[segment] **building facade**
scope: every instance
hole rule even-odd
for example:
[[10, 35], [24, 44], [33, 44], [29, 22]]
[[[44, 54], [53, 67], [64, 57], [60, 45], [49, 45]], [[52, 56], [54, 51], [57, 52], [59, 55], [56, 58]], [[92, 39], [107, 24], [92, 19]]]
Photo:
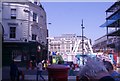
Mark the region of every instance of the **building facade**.
[[[46, 22], [46, 13], [44, 9], [40, 3], [38, 4], [37, 2], [31, 3], [33, 2], [2, 2], [2, 24], [4, 28], [4, 34], [3, 51], [3, 57], [7, 57], [2, 59], [4, 60], [4, 61], [13, 59], [20, 60], [20, 58], [24, 60], [30, 60], [34, 58], [35, 60], [38, 59], [42, 59], [42, 60], [47, 58], [47, 42], [48, 32]], [[10, 58], [12, 59], [9, 59]], [[19, 59], [16, 59], [17, 58]]]
[[95, 41], [96, 42], [93, 47], [93, 48], [95, 52], [99, 51], [103, 51], [101, 52], [108, 54], [112, 54], [114, 56], [114, 60], [118, 62], [119, 64], [120, 62], [120, 42], [119, 44], [120, 40], [120, 1], [116, 2], [106, 10], [106, 22], [99, 27], [106, 27], [106, 35], [100, 38]]
[[[114, 47], [116, 46], [113, 45], [108, 45], [115, 42], [113, 41], [118, 41], [119, 40], [119, 36], [116, 40], [116, 37], [112, 36], [108, 38], [107, 35], [105, 35], [95, 40], [93, 47], [93, 52], [97, 53], [95, 52], [101, 52], [105, 53], [114, 51]], [[109, 46], [111, 47], [108, 47]]]
[[[111, 6], [111, 7], [106, 10], [106, 22], [107, 34], [108, 40], [110, 36], [111, 37], [114, 37], [114, 39], [110, 41], [107, 42], [107, 46], [114, 49], [114, 51], [118, 53], [119, 51], [120, 53], [120, 43], [119, 45], [120, 39], [120, 1], [116, 2]], [[114, 42], [111, 42], [112, 41]]]
[[82, 50], [82, 36], [76, 36], [76, 34], [62, 34], [62, 35], [57, 37], [49, 38], [48, 43], [48, 48], [51, 53], [51, 55], [54, 55], [54, 53], [58, 53], [63, 56], [64, 61], [72, 61], [76, 63], [77, 60], [76, 55], [82, 55], [82, 51], [84, 48], [84, 55], [88, 54], [92, 54], [93, 52], [91, 43], [89, 39], [85, 37], [83, 37], [84, 41], [83, 46], [84, 47]]

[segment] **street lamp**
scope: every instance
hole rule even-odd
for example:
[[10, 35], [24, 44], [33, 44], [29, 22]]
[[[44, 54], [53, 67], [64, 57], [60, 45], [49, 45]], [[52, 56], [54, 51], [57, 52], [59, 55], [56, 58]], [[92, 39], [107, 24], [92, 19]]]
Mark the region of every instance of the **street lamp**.
[[[47, 47], [48, 51], [47, 49], [48, 57], [47, 55], [48, 58], [48, 62], [50, 60], [49, 57], [49, 39], [50, 41], [49, 36], [49, 29], [48, 31], [48, 37], [46, 38], [48, 42], [47, 43]], [[48, 25], [51, 25], [53, 23], [48, 23]]]
[[37, 50], [39, 53], [41, 49], [40, 45], [38, 45]]
[[[4, 38], [3, 39], [4, 34], [4, 30], [1, 20], [0, 22], [0, 65], [1, 67], [2, 65], [2, 54], [3, 54], [2, 50], [3, 46], [3, 42]], [[2, 74], [2, 68], [0, 67], [0, 75]], [[2, 78], [2, 77], [1, 75], [0, 78]]]
[[81, 23], [82, 31], [82, 62], [84, 66], [84, 33], [83, 29], [85, 28], [83, 25], [83, 18], [82, 20], [82, 25]]
[[41, 51], [41, 46], [39, 44], [37, 47], [37, 62], [41, 61], [42, 57], [42, 54], [40, 53]]

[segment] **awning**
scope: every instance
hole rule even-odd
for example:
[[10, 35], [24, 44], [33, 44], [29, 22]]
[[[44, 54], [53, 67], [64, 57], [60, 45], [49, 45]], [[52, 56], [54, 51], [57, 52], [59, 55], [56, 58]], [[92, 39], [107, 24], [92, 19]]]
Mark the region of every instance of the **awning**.
[[118, 20], [106, 20], [106, 22], [99, 27], [106, 27], [110, 25], [116, 21]]

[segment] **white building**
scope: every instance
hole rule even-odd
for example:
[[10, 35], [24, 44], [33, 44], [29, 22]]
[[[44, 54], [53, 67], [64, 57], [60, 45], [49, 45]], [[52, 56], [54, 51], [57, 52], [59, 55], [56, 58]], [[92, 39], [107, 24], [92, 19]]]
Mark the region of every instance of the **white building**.
[[[78, 55], [82, 55], [82, 38], [81, 36], [76, 36], [76, 34], [63, 34], [63, 35], [56, 37], [55, 37], [51, 38], [53, 37], [49, 38], [48, 44], [49, 42], [49, 48], [48, 48], [52, 55], [53, 52], [57, 52], [57, 53], [61, 54], [65, 62], [66, 61], [72, 61], [76, 62], [76, 57], [74, 56]], [[84, 36], [84, 41], [83, 46], [84, 52], [83, 52], [85, 55], [88, 54], [92, 54], [93, 52], [91, 44], [89, 39], [85, 37]]]
[[2, 23], [5, 31], [4, 34], [4, 40], [6, 41], [13, 42], [11, 41], [23, 42], [36, 41], [40, 43], [45, 42], [43, 43], [47, 44], [47, 39], [46, 41], [47, 33], [46, 18], [46, 14], [43, 8], [39, 6], [32, 3], [26, 3], [28, 2], [24, 3], [26, 2], [22, 3], [2, 3], [3, 7], [2, 14], [3, 12], [2, 19]]
[[[2, 24], [4, 28], [4, 49], [6, 49], [11, 52], [12, 55], [12, 59], [14, 56], [14, 58], [18, 55], [20, 55], [27, 56], [22, 54], [37, 54], [38, 46], [41, 46], [41, 50], [44, 48], [47, 52], [47, 39], [48, 33], [46, 21], [46, 13], [44, 9], [40, 3], [36, 2], [32, 3], [33, 2], [2, 2]], [[48, 58], [43, 55], [42, 57], [46, 58]], [[11, 51], [10, 48], [13, 48]], [[7, 54], [9, 53], [4, 52]], [[28, 58], [30, 58], [29, 56]]]

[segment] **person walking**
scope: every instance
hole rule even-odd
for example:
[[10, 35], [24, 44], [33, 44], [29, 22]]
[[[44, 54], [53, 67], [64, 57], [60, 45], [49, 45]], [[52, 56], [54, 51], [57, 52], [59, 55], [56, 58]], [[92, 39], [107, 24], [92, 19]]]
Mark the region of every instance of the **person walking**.
[[11, 81], [19, 81], [19, 71], [17, 66], [14, 61], [13, 59], [12, 62], [10, 65], [10, 75]]
[[38, 76], [40, 76], [43, 80], [44, 81], [45, 81], [44, 77], [42, 75], [43, 68], [42, 70], [43, 67], [41, 62], [39, 62], [37, 66], [37, 81], [38, 81]]
[[70, 73], [69, 71], [70, 74], [68, 75], [73, 76], [74, 76], [74, 67], [73, 63], [71, 64], [70, 65]]

